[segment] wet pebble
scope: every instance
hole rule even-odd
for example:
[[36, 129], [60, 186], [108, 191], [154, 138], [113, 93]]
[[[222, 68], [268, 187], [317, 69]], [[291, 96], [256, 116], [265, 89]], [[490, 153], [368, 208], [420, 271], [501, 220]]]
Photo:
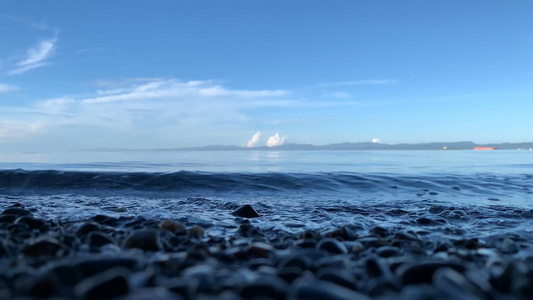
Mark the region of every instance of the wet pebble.
[[307, 299], [311, 300], [318, 299], [353, 300], [370, 300], [368, 296], [324, 280], [301, 278], [294, 284], [290, 295], [291, 299]]
[[75, 293], [77, 297], [88, 299], [110, 299], [125, 295], [129, 292], [129, 287], [128, 283], [129, 271], [123, 268], [115, 268], [88, 278], [79, 283], [75, 288]]
[[324, 250], [330, 253], [337, 254], [344, 254], [348, 253], [348, 250], [346, 246], [341, 242], [335, 239], [331, 238], [325, 238], [318, 242], [318, 243], [316, 247], [317, 249]]
[[132, 232], [124, 242], [123, 247], [128, 248], [136, 248], [141, 249], [145, 251], [157, 251], [161, 250], [162, 246], [161, 241], [159, 235], [157, 231], [153, 229], [139, 229], [141, 230], [136, 230]]
[[238, 208], [231, 213], [232, 215], [245, 218], [255, 218], [260, 217], [260, 216], [251, 205], [247, 204], [245, 205], [243, 205]]

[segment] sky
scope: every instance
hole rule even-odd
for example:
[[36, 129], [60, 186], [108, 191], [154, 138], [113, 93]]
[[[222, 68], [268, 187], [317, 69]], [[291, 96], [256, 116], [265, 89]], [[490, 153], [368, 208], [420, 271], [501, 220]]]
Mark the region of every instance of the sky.
[[484, 143], [533, 141], [533, 1], [476, 0], [334, 1], [100, 1], [7, 1], [0, 2], [0, 151], [50, 151], [117, 148], [136, 149], [171, 148], [209, 145], [274, 146], [286, 143], [324, 144], [350, 142], [410, 143], [465, 141]]

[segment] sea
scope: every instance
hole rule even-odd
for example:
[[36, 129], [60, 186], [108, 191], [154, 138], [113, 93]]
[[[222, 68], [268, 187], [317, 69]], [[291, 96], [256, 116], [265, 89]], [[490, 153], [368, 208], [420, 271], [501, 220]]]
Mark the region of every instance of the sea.
[[171, 219], [202, 226], [212, 235], [230, 235], [236, 228], [236, 218], [230, 214], [237, 206], [249, 204], [262, 216], [251, 220], [252, 224], [266, 231], [296, 233], [307, 229], [324, 230], [345, 226], [364, 231], [377, 226], [412, 231], [429, 239], [452, 238], [471, 238], [502, 239], [507, 237], [533, 241], [533, 151], [479, 151], [467, 150], [445, 151], [273, 151], [78, 151], [55, 153], [0, 153], [0, 209], [19, 203], [32, 210], [40, 218], [79, 221], [101, 214], [117, 217], [140, 217], [150, 219]]

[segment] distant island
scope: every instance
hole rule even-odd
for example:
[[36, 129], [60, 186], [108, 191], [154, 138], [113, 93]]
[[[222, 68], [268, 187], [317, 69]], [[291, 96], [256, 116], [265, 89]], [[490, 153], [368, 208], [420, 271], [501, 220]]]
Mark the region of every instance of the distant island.
[[[229, 145], [216, 145], [196, 147], [170, 148], [151, 149], [155, 151], [266, 151], [270, 150], [288, 151], [311, 150], [401, 150], [472, 150], [476, 147], [483, 148], [496, 148], [499, 150], [529, 150], [533, 149], [533, 142], [513, 143], [477, 144], [470, 141], [465, 141], [461, 142], [437, 142], [409, 144], [405, 143], [399, 144], [389, 144], [369, 142], [351, 143], [343, 143], [324, 145], [300, 144], [289, 143], [273, 147], [262, 146], [256, 147], [249, 147]], [[116, 149], [121, 151], [126, 149]]]

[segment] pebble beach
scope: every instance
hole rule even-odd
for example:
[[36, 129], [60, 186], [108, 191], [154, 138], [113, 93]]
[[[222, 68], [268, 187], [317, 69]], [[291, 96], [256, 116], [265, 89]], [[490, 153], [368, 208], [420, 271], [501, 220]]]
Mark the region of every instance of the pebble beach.
[[[262, 230], [252, 225], [251, 221], [262, 217], [252, 206], [244, 205], [227, 213], [233, 224], [224, 236], [212, 235], [208, 229], [192, 223], [168, 219], [148, 219], [141, 217], [113, 217], [99, 213], [85, 221], [47, 220], [39, 217], [39, 211], [28, 209], [14, 200], [0, 214], [0, 298], [5, 299], [274, 299], [522, 299], [533, 299], [533, 255], [529, 241], [519, 239], [487, 240], [472, 238], [445, 239], [430, 241], [413, 231], [393, 230], [378, 226], [365, 230], [349, 225], [321, 230], [302, 230], [298, 233]], [[421, 223], [432, 221], [421, 219]]]

